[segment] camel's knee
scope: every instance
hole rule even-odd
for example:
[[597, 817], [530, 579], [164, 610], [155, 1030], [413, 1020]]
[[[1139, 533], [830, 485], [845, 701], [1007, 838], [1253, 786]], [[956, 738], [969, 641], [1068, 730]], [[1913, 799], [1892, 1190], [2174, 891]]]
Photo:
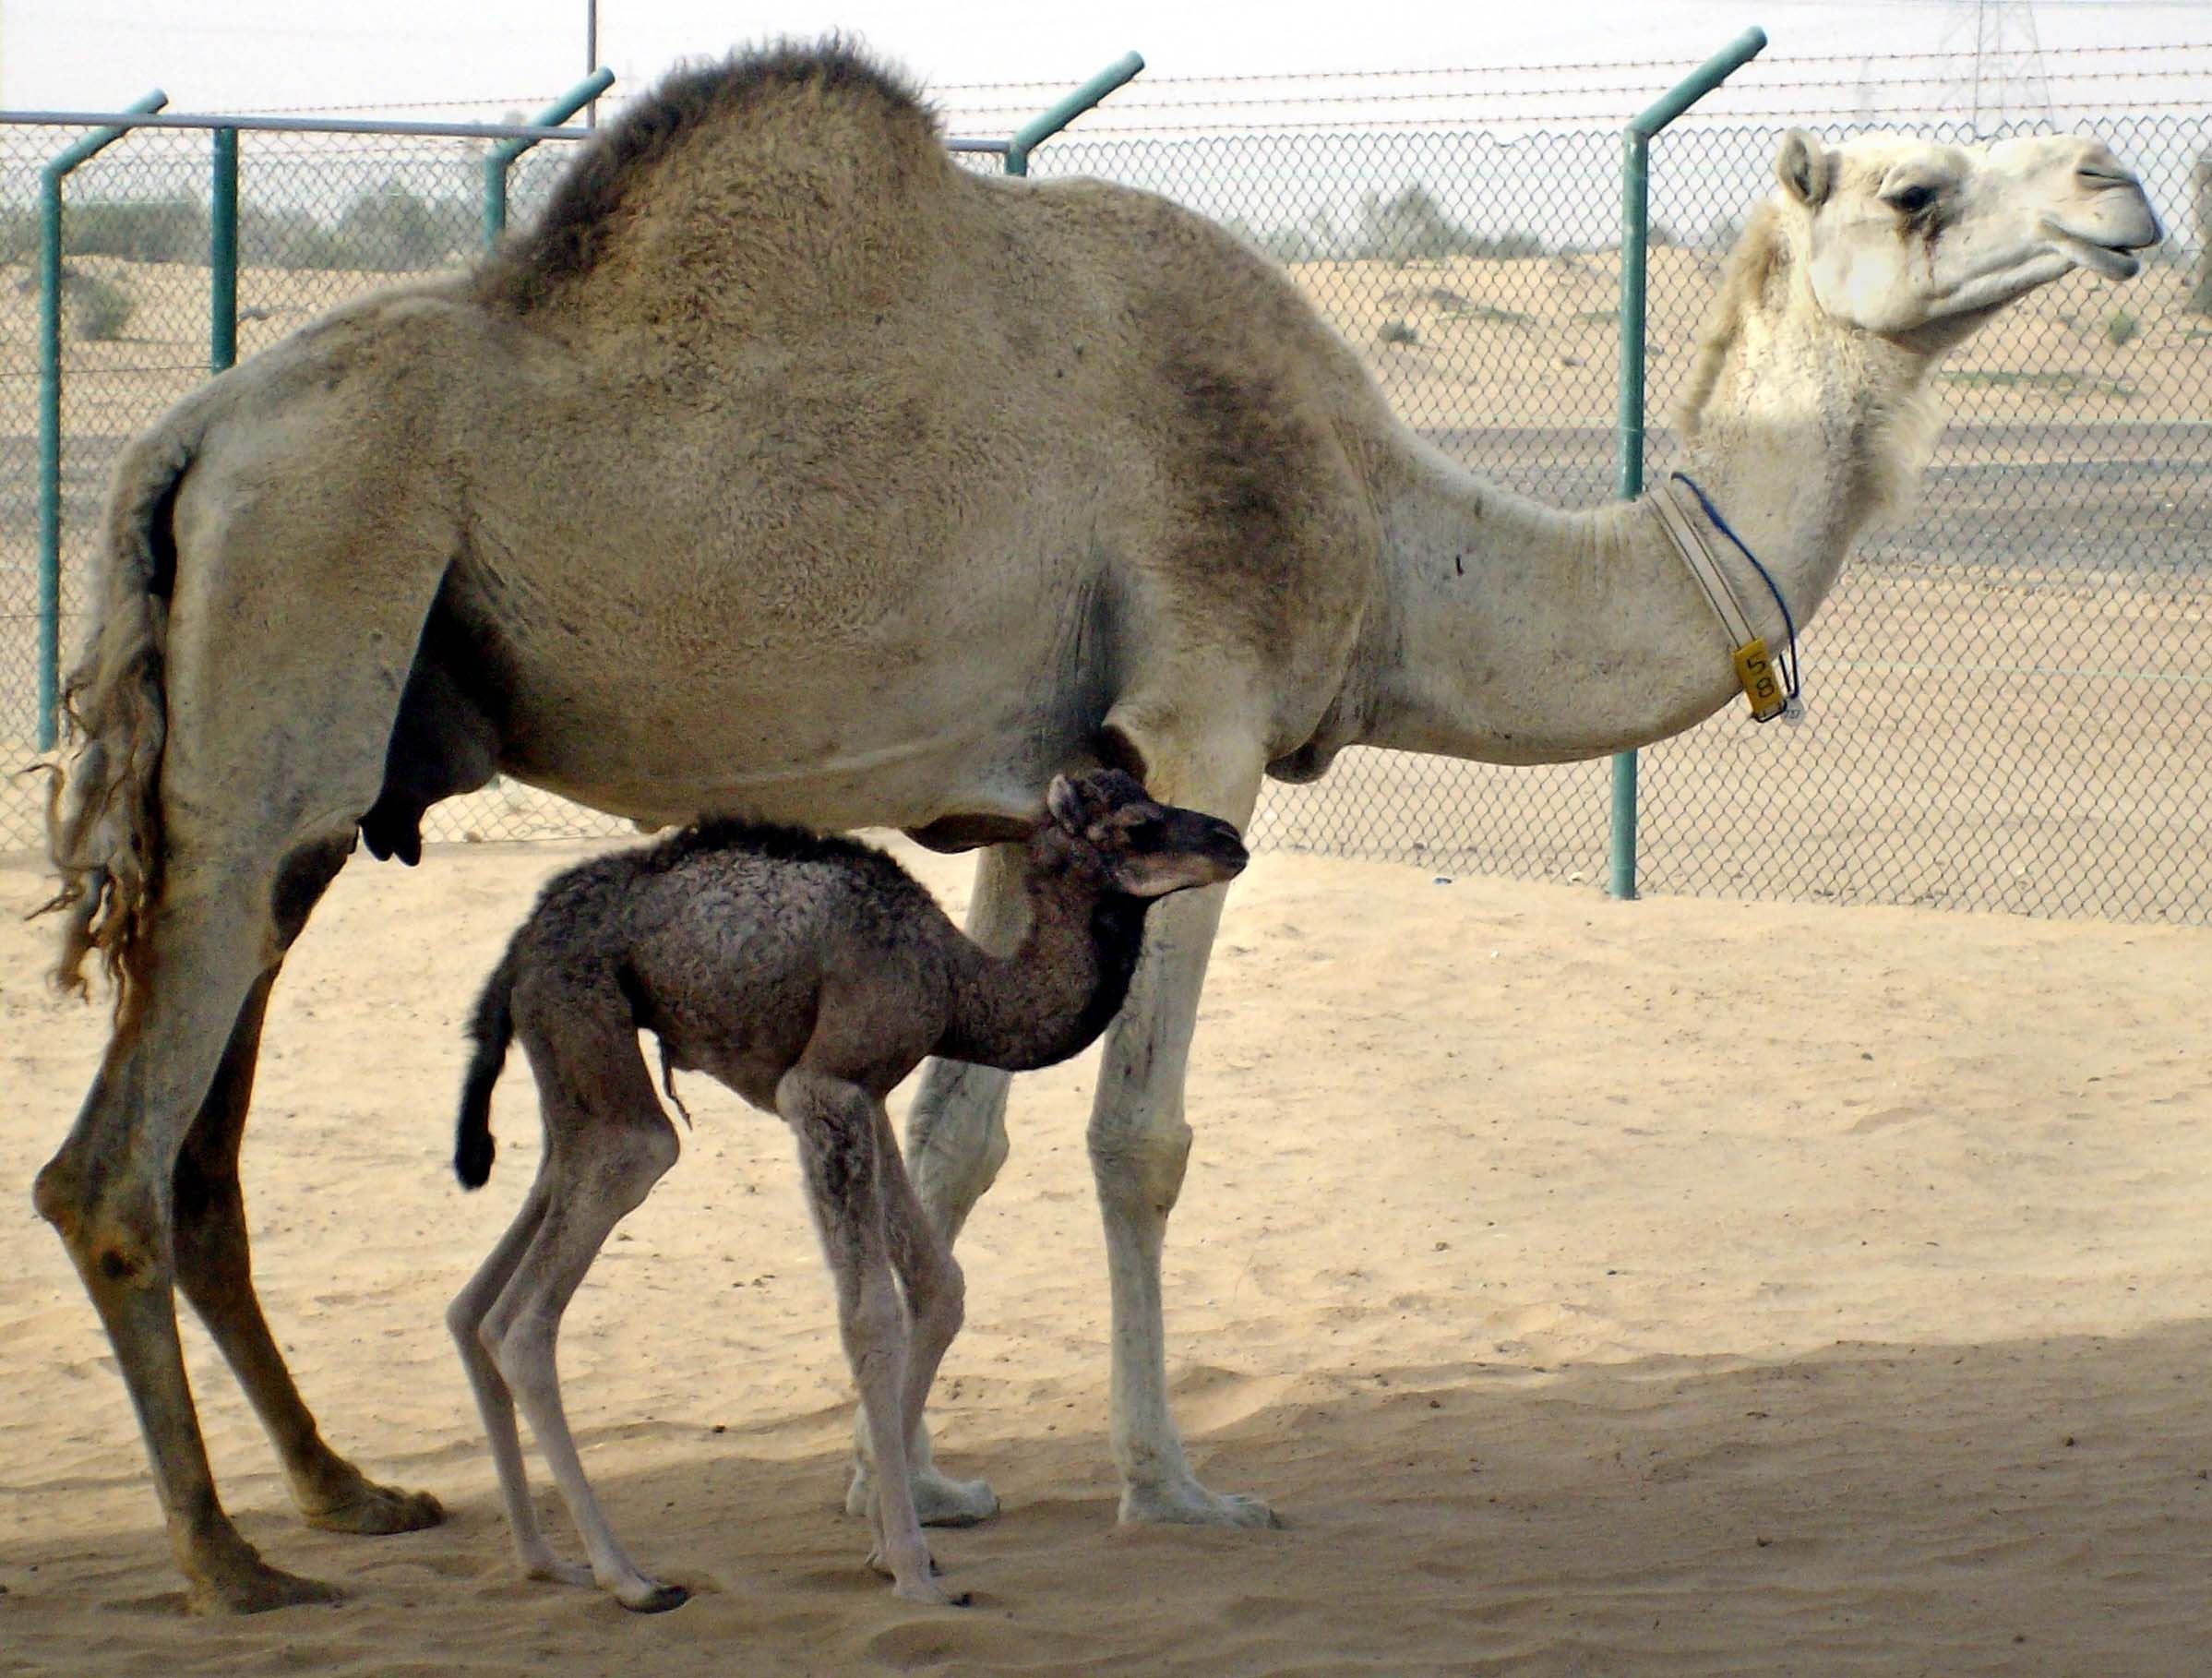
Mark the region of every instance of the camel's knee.
[[444, 1318], [448, 1330], [464, 1359], [473, 1360], [480, 1355], [488, 1355], [492, 1348], [483, 1331], [488, 1302], [478, 1299], [472, 1287], [463, 1288], [447, 1306]]
[[680, 1153], [680, 1142], [672, 1124], [657, 1111], [648, 1119], [599, 1120], [550, 1137], [556, 1198], [576, 1205], [587, 1205], [616, 1221], [641, 1205], [659, 1180], [674, 1166]]
[[78, 1173], [64, 1150], [43, 1168], [33, 1183], [33, 1207], [57, 1232], [88, 1286], [167, 1287], [173, 1277], [172, 1223], [165, 1205], [149, 1185], [96, 1183]]
[[35, 1176], [32, 1191], [32, 1203], [37, 1214], [51, 1225], [66, 1244], [74, 1244], [75, 1233], [81, 1222], [84, 1198], [81, 1178], [76, 1169], [69, 1146], [66, 1144]]
[[658, 1115], [652, 1122], [626, 1126], [616, 1134], [608, 1138], [600, 1164], [623, 1215], [641, 1205], [656, 1183], [672, 1169], [680, 1155], [680, 1141], [672, 1124]]
[[1093, 1170], [1103, 1204], [1129, 1214], [1165, 1217], [1176, 1205], [1185, 1177], [1192, 1138], [1190, 1128], [1178, 1119], [1172, 1123], [1132, 1132], [1117, 1128], [1109, 1131], [1094, 1124], [1088, 1141]]

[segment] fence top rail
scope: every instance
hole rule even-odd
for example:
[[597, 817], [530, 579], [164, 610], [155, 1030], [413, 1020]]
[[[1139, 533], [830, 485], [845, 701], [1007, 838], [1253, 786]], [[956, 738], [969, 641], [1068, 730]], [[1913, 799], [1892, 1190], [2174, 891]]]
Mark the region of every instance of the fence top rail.
[[[0, 126], [70, 126], [382, 135], [500, 140], [584, 140], [597, 132], [592, 128], [517, 124], [474, 124], [332, 118], [261, 116], [217, 114], [136, 114], [127, 112], [28, 111], [0, 110]], [[947, 147], [954, 151], [1004, 153], [1006, 139], [964, 138], [947, 139]]]

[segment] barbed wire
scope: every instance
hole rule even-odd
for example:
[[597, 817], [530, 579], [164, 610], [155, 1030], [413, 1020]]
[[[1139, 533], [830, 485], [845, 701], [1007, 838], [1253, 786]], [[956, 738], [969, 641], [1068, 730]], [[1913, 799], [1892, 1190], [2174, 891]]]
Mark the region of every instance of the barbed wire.
[[[1119, 114], [1170, 109], [1226, 109], [1288, 104], [1308, 105], [1413, 103], [1435, 103], [1467, 97], [1441, 90], [1392, 93], [1355, 92], [1248, 97], [1149, 99], [1130, 94], [1099, 109]], [[1647, 84], [1486, 90], [1477, 96], [1485, 100], [1543, 100], [1620, 93], [1648, 98], [1653, 89]], [[2212, 65], [2203, 69], [2061, 73], [2039, 78], [2047, 83], [2158, 79], [2212, 80]], [[1734, 90], [1770, 91], [1812, 90], [1849, 93], [1855, 91], [1832, 79], [1768, 81], [1738, 83]], [[1958, 78], [1955, 76], [1884, 77], [1882, 87], [1953, 85]], [[964, 118], [1029, 113], [1029, 106], [960, 106], [956, 114]], [[1725, 98], [1732, 90], [1725, 85], [1707, 97]]]
[[[552, 96], [542, 94], [508, 99], [484, 99], [463, 98], [414, 101], [382, 101], [356, 103], [331, 103], [281, 107], [257, 106], [248, 111], [218, 109], [214, 114], [302, 115], [341, 115], [370, 112], [464, 110], [488, 109], [494, 106], [523, 112], [551, 102]], [[611, 94], [602, 96], [607, 102], [616, 102], [617, 96]], [[630, 94], [618, 97], [628, 98], [638, 96]]]
[[[1497, 77], [1567, 71], [1675, 68], [1703, 62], [1695, 58], [1642, 59], [1303, 72], [1286, 71], [1204, 74], [1147, 74], [1137, 86], [1248, 83], [1268, 81], [1368, 80], [1420, 77]], [[1847, 64], [1966, 58], [1973, 54], [1927, 51], [1837, 54], [1779, 54], [1754, 59], [1747, 68], [1787, 65]], [[2184, 52], [2212, 52], [2212, 41], [2164, 43], [2042, 48], [2042, 58]], [[1030, 82], [944, 83], [933, 85], [932, 93], [1062, 90], [1071, 84], [1064, 79]], [[1993, 54], [1998, 57], [2030, 57], [2036, 54], [2024, 52]]]
[[[1056, 139], [1063, 147], [1091, 139], [1128, 140], [1171, 134], [1224, 135], [1275, 132], [1314, 138], [1334, 133], [1403, 129], [1425, 120], [1409, 115], [1367, 121], [1322, 116], [1309, 118], [1286, 117], [1275, 122], [1184, 123], [1117, 126], [1094, 122]], [[1691, 127], [1702, 133], [1752, 120], [1799, 124], [1823, 121], [1850, 123], [1864, 115], [1878, 122], [1895, 118], [1945, 118], [1964, 128], [1969, 120], [1955, 107], [1943, 105], [1894, 106], [1822, 110], [1795, 105], [1780, 108], [1688, 113], [1670, 126], [1669, 132]], [[1617, 127], [1630, 112], [1616, 111], [1569, 113], [1454, 113], [1453, 133], [1474, 133], [1484, 121], [1527, 124]], [[2158, 111], [2204, 111], [2205, 102], [2196, 98], [2167, 101], [2132, 101], [2116, 117]], [[1413, 132], [1436, 133], [1432, 125], [1413, 128]]]
[[[1666, 70], [1701, 62], [1689, 57], [1476, 66], [1428, 66], [1393, 69], [1147, 75], [1118, 98], [1122, 104], [1323, 102], [1323, 96], [1285, 93], [1275, 98], [1231, 101], [1144, 101], [1150, 88], [1246, 85], [1261, 83], [1321, 84], [1419, 78], [1489, 78], [1568, 72]], [[1835, 80], [1769, 81], [1762, 72], [1785, 66], [1882, 63], [1967, 61], [1973, 54], [1928, 51], [1889, 53], [1778, 55], [1753, 60], [1742, 73], [1763, 87], [1835, 86]], [[256, 114], [277, 115], [341, 114], [377, 111], [534, 108], [549, 102], [550, 93], [503, 99], [472, 98], [256, 108]], [[1063, 92], [1072, 84], [1067, 78], [1039, 80], [934, 84], [927, 90], [932, 102], [963, 115], [1034, 113], [1034, 105], [984, 106], [947, 99], [955, 94], [998, 95], [1029, 91]], [[2212, 41], [2167, 43], [2047, 47], [2039, 54], [2043, 60], [2212, 52]], [[2046, 73], [2045, 80], [2212, 76], [2212, 66], [2181, 69]], [[645, 95], [645, 90], [616, 88], [601, 96], [602, 104], [619, 105]], [[1648, 91], [1649, 82], [1626, 86], [1567, 90], [1563, 91]], [[1362, 101], [1444, 95], [1359, 94]], [[1884, 77], [1884, 85], [1943, 78]], [[1992, 54], [2001, 61], [2036, 57], [2031, 52]]]

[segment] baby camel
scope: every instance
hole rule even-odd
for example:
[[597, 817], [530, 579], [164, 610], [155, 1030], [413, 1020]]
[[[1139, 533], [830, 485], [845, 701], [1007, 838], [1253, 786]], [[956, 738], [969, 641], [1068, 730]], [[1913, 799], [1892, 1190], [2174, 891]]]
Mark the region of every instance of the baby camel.
[[[512, 1037], [520, 1035], [540, 1092], [546, 1143], [538, 1175], [515, 1221], [447, 1313], [484, 1416], [520, 1558], [528, 1576], [602, 1585], [633, 1611], [665, 1611], [687, 1600], [685, 1588], [645, 1578], [621, 1551], [589, 1486], [564, 1419], [554, 1354], [561, 1315], [616, 1222], [641, 1202], [679, 1150], [637, 1043], [640, 1029], [658, 1036], [665, 1066], [704, 1071], [794, 1127], [811, 1210], [836, 1283], [843, 1341], [864, 1402], [875, 1463], [874, 1556], [903, 1599], [946, 1602], [916, 1518], [905, 1463], [937, 1367], [963, 1318], [962, 1274], [915, 1197], [882, 1104], [888, 1093], [930, 1054], [1013, 1071], [1043, 1066], [1078, 1053], [1100, 1034], [1124, 1001], [1153, 900], [1234, 878], [1248, 859], [1235, 828], [1217, 819], [1153, 802], [1131, 776], [1111, 770], [1053, 781], [1026, 857], [1030, 931], [1010, 956], [994, 957], [959, 932], [927, 892], [888, 856], [850, 840], [730, 821], [707, 822], [645, 849], [598, 858], [553, 881], [488, 981], [471, 1028], [477, 1045], [462, 1094], [455, 1165], [464, 1186], [486, 1181], [494, 1155], [488, 1104]], [[513, 1413], [520, 1404], [588, 1550], [590, 1567], [558, 1562], [537, 1526]]]

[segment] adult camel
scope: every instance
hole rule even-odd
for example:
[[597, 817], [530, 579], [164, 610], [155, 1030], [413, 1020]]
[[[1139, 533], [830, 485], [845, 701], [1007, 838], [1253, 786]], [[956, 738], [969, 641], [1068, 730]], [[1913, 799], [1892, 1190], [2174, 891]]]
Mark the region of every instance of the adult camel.
[[[285, 953], [356, 841], [412, 857], [422, 809], [498, 772], [649, 824], [724, 809], [829, 829], [884, 824], [984, 852], [971, 927], [996, 948], [1019, 937], [1014, 852], [1055, 773], [1102, 761], [1140, 774], [1154, 796], [1243, 823], [1264, 775], [1309, 780], [1353, 742], [1517, 764], [1593, 757], [1682, 730], [1739, 691], [1728, 633], [1650, 503], [1561, 513], [1480, 484], [1395, 422], [1363, 367], [1281, 274], [1214, 225], [1156, 197], [1092, 181], [1032, 184], [960, 174], [911, 92], [845, 50], [781, 48], [675, 75], [580, 154], [536, 226], [470, 273], [405, 283], [332, 313], [200, 389], [132, 444], [118, 468], [92, 641], [67, 686], [78, 749], [55, 833], [68, 980], [96, 953], [118, 987], [113, 1037], [78, 1120], [35, 1187], [102, 1317], [144, 1432], [174, 1551], [199, 1605], [254, 1610], [331, 1594], [262, 1562], [219, 1504], [180, 1358], [173, 1288], [198, 1310], [266, 1423], [310, 1522], [366, 1532], [436, 1521], [436, 1501], [376, 1485], [320, 1440], [254, 1297], [236, 1164], [265, 1007]], [[1701, 482], [1804, 622], [1829, 590], [1851, 537], [1909, 473], [1927, 428], [1916, 396], [1935, 359], [2007, 302], [2078, 267], [2125, 278], [2158, 231], [2140, 186], [2099, 143], [2055, 137], [1968, 148], [1873, 136], [1832, 150], [1795, 133], [1779, 149], [1779, 189], [1743, 235], [1706, 334], [1688, 424]], [[1188, 1152], [1182, 1075], [1221, 891], [1163, 905], [1130, 1001], [1109, 1037], [1088, 1137], [1110, 1251], [1112, 1432], [1126, 1519], [1261, 1524], [1265, 1504], [1203, 1488], [1188, 1468], [1166, 1399], [1158, 1264]], [[909, 1128], [914, 1173], [930, 1215], [952, 1233], [1003, 1160], [1003, 1074], [937, 1063]], [[939, 1519], [988, 1513], [988, 1488], [943, 1480], [922, 1458], [916, 1500]], [[1778, 639], [1779, 609], [1724, 548], [1752, 628]]]

